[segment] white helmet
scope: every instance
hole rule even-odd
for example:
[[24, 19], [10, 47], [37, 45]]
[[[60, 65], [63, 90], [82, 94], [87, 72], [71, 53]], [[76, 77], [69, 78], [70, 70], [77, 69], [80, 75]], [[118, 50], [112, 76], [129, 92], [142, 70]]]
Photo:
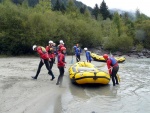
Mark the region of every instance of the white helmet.
[[53, 41], [51, 40], [50, 39], [49, 44], [53, 44]]
[[57, 45], [55, 44], [57, 43], [53, 43], [53, 46]]
[[60, 44], [63, 44], [64, 43], [63, 40], [60, 40]]
[[35, 45], [34, 44], [32, 48], [33, 50], [38, 46]]
[[84, 48], [85, 51], [89, 49], [85, 48]]

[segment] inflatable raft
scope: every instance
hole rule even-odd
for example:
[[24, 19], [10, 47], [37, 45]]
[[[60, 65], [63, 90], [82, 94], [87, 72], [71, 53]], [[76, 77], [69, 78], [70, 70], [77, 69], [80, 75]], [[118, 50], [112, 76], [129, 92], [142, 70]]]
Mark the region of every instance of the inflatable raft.
[[96, 68], [95, 68], [93, 64], [86, 62], [79, 62], [77, 63], [76, 63], [69, 68], [69, 72], [70, 78], [73, 83], [80, 84], [103, 84], [105, 85], [109, 83], [110, 81], [110, 75], [108, 73], [101, 71], [100, 71]]
[[[91, 53], [91, 58], [92, 56], [93, 60], [97, 61], [106, 62], [106, 60], [102, 57], [104, 56], [100, 56], [94, 53]], [[125, 57], [113, 57], [119, 62], [117, 63], [121, 63], [125, 61]]]

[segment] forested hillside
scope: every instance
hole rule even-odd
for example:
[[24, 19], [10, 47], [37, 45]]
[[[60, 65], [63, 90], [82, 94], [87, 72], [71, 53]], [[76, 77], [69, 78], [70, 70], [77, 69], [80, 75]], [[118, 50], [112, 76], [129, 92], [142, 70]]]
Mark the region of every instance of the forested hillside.
[[[60, 39], [64, 40], [68, 53], [72, 53], [72, 46], [77, 43], [79, 43], [83, 49], [83, 47], [88, 47], [88, 48], [92, 47], [103, 46], [104, 49], [114, 51], [121, 51], [125, 52], [130, 51], [134, 45], [139, 52], [142, 48], [146, 48], [150, 49], [150, 18], [143, 14], [142, 15], [138, 9], [136, 13], [136, 18], [134, 21], [129, 18], [128, 13], [120, 14], [116, 12], [112, 14], [110, 14], [109, 10], [104, 0], [99, 8], [96, 4], [92, 12], [84, 5], [80, 8], [75, 5], [74, 1], [70, 0], [66, 3], [68, 4], [63, 7], [63, 4], [58, 0], [54, 5], [48, 0], [38, 0], [28, 2], [27, 0], [13, 0], [13, 2], [9, 2], [12, 0], [1, 0], [0, 7], [1, 12], [0, 13], [0, 54], [15, 55], [33, 54], [32, 45], [35, 44], [43, 46], [47, 45], [49, 40], [52, 40], [58, 44], [58, 42]], [[38, 3], [34, 2], [37, 1]]]

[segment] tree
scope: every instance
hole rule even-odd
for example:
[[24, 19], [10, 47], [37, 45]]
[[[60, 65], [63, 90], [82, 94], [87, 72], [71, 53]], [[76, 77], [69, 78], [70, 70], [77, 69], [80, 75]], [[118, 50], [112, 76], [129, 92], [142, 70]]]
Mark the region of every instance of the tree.
[[118, 31], [118, 36], [120, 36], [122, 32], [122, 24], [121, 19], [118, 13], [119, 12], [115, 12], [113, 18], [113, 22], [116, 26]]
[[95, 17], [96, 21], [98, 18], [98, 16], [100, 12], [98, 7], [98, 3], [97, 5], [96, 3], [92, 13]]
[[84, 15], [86, 18], [90, 18], [91, 16], [91, 15], [88, 9], [85, 7]]
[[59, 0], [57, 0], [53, 9], [55, 11], [60, 11], [61, 7]]
[[28, 0], [28, 2], [29, 6], [33, 7], [40, 2], [38, 1], [40, 0]]
[[73, 0], [69, 0], [67, 6], [67, 11], [70, 12], [74, 12], [78, 9], [77, 8], [75, 5]]
[[140, 16], [141, 14], [139, 9], [137, 9], [136, 12], [136, 17], [137, 19], [141, 17]]
[[50, 0], [39, 0], [39, 5], [38, 3], [35, 7], [37, 10], [42, 12], [43, 13], [44, 13], [51, 10], [51, 4]]
[[107, 20], [105, 19], [110, 18], [110, 13], [106, 4], [104, 0], [103, 0], [100, 6], [100, 12], [102, 15], [104, 20]]
[[80, 9], [80, 13], [83, 14], [85, 13], [86, 8], [85, 4], [83, 8], [82, 6]]
[[66, 10], [66, 8], [64, 4], [65, 3], [62, 3], [60, 9], [63, 14]]

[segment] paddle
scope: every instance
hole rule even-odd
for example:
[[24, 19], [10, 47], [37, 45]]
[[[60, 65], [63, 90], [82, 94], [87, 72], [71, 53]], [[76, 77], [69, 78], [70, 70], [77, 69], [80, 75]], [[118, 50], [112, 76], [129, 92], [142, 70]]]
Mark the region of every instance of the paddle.
[[73, 56], [72, 54], [72, 58], [70, 63], [73, 64]]
[[70, 62], [72, 65], [73, 63], [73, 57], [74, 53], [72, 48], [72, 58]]

